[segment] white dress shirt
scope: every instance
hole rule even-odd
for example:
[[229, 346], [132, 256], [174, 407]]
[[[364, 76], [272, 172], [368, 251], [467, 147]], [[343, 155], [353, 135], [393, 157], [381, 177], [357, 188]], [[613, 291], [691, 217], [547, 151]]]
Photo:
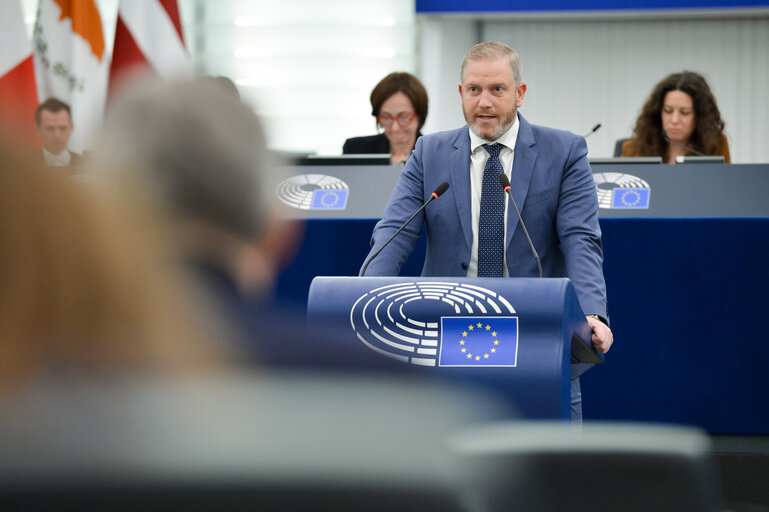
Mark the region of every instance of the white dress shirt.
[[49, 152], [44, 148], [42, 149], [46, 165], [49, 166], [69, 166], [71, 162], [71, 156], [69, 151], [65, 149], [60, 154], [56, 155], [50, 152]]
[[[514, 123], [506, 132], [493, 142], [486, 141], [475, 134], [470, 130], [470, 147], [471, 151], [470, 172], [471, 196], [472, 231], [473, 239], [471, 251], [471, 256], [467, 271], [467, 277], [477, 277], [480, 207], [483, 176], [486, 163], [490, 154], [483, 148], [483, 144], [499, 144], [504, 145], [499, 156], [501, 164], [507, 177], [511, 179], [515, 145], [517, 138], [520, 124], [516, 116]], [[509, 201], [506, 197], [504, 218], [505, 240], [507, 229], [507, 215]], [[506, 261], [506, 246], [503, 262], [503, 270], [505, 278], [509, 276]]]

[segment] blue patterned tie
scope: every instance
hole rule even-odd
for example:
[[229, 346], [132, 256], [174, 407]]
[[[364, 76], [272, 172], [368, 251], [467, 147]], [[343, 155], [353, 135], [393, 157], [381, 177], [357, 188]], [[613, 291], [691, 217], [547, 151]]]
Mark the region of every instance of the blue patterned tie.
[[490, 154], [486, 163], [483, 176], [480, 209], [478, 249], [478, 277], [503, 277], [505, 193], [499, 182], [498, 175], [504, 171], [499, 158], [499, 154], [503, 146], [499, 144], [490, 145], [484, 143], [483, 148]]

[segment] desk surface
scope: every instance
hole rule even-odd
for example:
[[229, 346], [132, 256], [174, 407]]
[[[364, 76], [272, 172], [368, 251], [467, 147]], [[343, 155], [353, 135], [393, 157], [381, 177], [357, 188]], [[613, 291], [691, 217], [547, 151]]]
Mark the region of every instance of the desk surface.
[[[709, 217], [714, 218], [737, 217], [769, 217], [769, 164], [757, 164], [743, 165], [698, 163], [678, 165], [648, 164], [595, 164], [591, 166], [596, 183], [600, 206], [599, 217], [650, 218], [659, 217], [694, 218]], [[640, 185], [640, 189], [648, 189], [648, 208], [607, 208], [610, 199], [614, 199], [615, 188], [627, 187], [634, 189]]]
[[[600, 207], [599, 216], [606, 218], [680, 218], [769, 217], [769, 164], [736, 165], [732, 164], [689, 164], [679, 165], [610, 163], [592, 165]], [[285, 207], [284, 213], [288, 218], [377, 219], [381, 217], [400, 174], [401, 166], [296, 166], [288, 168], [290, 178], [278, 188], [277, 193]]]

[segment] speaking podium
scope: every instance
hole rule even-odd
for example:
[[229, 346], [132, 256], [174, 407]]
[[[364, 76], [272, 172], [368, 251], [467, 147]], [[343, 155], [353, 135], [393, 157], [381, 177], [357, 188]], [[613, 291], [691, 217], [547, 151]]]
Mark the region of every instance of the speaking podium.
[[308, 300], [308, 326], [320, 329], [332, 322], [343, 337], [349, 332], [349, 344], [363, 345], [382, 356], [420, 367], [450, 379], [465, 379], [492, 388], [514, 404], [523, 418], [570, 419], [570, 379], [582, 373], [593, 364], [603, 362], [603, 357], [592, 349], [590, 329], [570, 281], [565, 278], [462, 278], [388, 277], [316, 277], [311, 283]]

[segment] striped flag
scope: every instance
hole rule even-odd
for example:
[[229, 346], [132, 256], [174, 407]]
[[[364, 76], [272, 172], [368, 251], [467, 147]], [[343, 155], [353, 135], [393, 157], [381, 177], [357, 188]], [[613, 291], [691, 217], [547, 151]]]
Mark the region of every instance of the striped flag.
[[35, 131], [34, 112], [38, 102], [34, 70], [34, 59], [31, 46], [26, 32], [20, 3], [16, 0], [7, 0], [0, 4], [0, 137], [10, 145], [31, 150], [39, 148], [40, 143]]
[[110, 101], [125, 81], [129, 81], [138, 74], [152, 73], [165, 79], [178, 79], [191, 78], [193, 74], [192, 62], [185, 47], [177, 0], [121, 0], [119, 4], [113, 53], [109, 76], [109, 95]]
[[90, 147], [94, 136], [99, 131], [103, 118], [106, 90], [107, 67], [104, 37], [100, 14], [94, 0], [40, 0], [33, 37], [38, 94], [42, 101], [52, 96], [70, 104], [74, 129], [68, 148], [78, 152]]

